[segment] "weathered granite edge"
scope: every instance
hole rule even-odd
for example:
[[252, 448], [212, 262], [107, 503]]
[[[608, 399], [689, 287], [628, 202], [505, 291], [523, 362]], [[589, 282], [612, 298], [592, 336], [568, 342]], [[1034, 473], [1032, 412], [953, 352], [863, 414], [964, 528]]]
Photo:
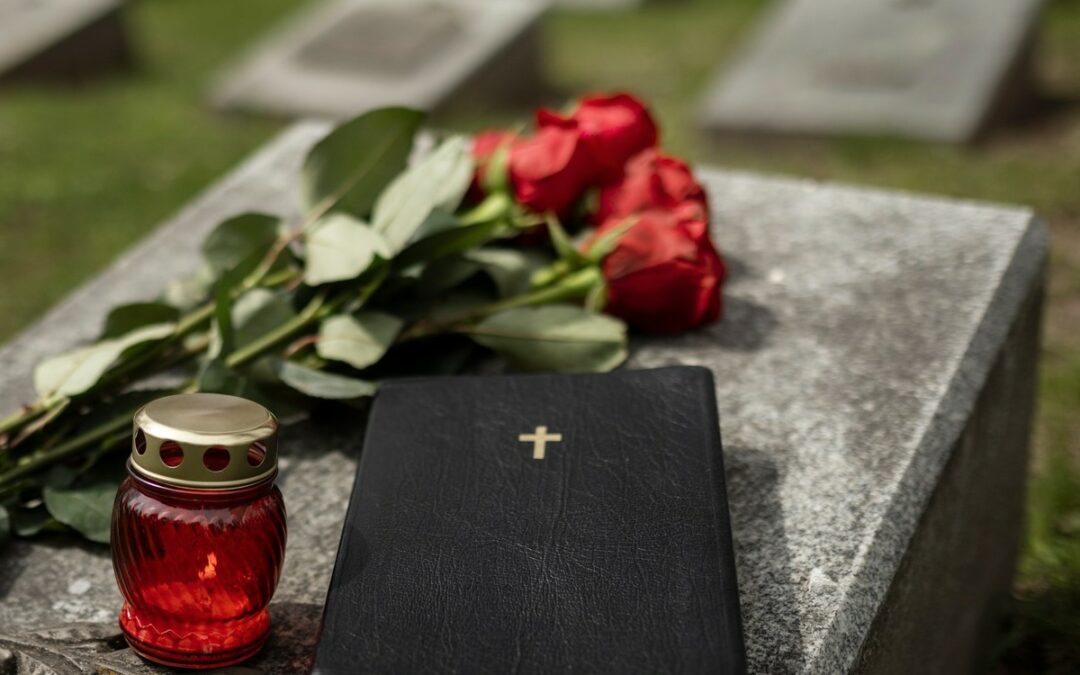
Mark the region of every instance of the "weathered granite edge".
[[817, 653], [810, 656], [806, 671], [826, 673], [848, 672], [856, 660], [866, 632], [888, 592], [891, 583], [939, 479], [964, 429], [992, 367], [1008, 337], [1013, 321], [1001, 321], [1001, 316], [1014, 317], [1042, 281], [1049, 250], [1048, 230], [1044, 222], [1026, 208], [1017, 213], [1027, 215], [1027, 225], [1018, 241], [1007, 266], [998, 277], [1002, 281], [993, 289], [980, 321], [967, 342], [968, 348], [956, 363], [946, 391], [942, 392], [937, 409], [922, 434], [903, 476], [888, 492], [894, 497], [874, 530], [875, 538], [863, 549], [864, 557], [857, 565], [843, 603]]

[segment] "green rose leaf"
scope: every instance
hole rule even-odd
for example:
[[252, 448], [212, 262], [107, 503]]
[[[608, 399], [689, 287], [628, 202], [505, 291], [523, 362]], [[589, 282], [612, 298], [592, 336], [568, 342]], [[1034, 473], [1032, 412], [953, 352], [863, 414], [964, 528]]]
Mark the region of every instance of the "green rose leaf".
[[391, 346], [403, 326], [403, 320], [389, 314], [371, 311], [367, 311], [352, 315], [340, 315], [330, 317], [323, 321], [320, 328], [316, 351], [322, 358], [344, 362], [358, 369], [362, 369], [377, 362]]
[[523, 370], [548, 370], [560, 372], [602, 372], [612, 370], [625, 360], [627, 353], [626, 327], [623, 323], [611, 317], [591, 312], [574, 305], [555, 305], [513, 308], [492, 315], [465, 331], [478, 343], [499, 353], [514, 366]]
[[207, 354], [213, 359], [228, 357], [235, 350], [256, 340], [294, 318], [296, 314], [286, 294], [264, 288], [254, 288], [244, 293], [233, 301], [228, 293], [220, 294], [220, 299], [226, 305], [217, 309], [211, 343]]
[[502, 225], [496, 222], [486, 222], [477, 224], [441, 230], [409, 245], [395, 257], [395, 265], [407, 266], [419, 263], [434, 260], [479, 246], [488, 241]]
[[146, 326], [130, 332], [120, 337], [108, 339], [45, 360], [36, 367], [34, 373], [35, 389], [41, 397], [64, 396], [74, 396], [84, 393], [94, 386], [105, 372], [130, 348], [153, 341], [164, 339], [173, 333], [176, 324], [166, 323]]
[[294, 318], [296, 313], [285, 294], [264, 288], [255, 288], [243, 294], [232, 303], [232, 321], [237, 346], [243, 346], [261, 337]]
[[404, 249], [435, 209], [451, 213], [459, 206], [471, 182], [475, 166], [469, 142], [465, 137], [455, 136], [446, 140], [430, 154], [396, 178], [377, 199], [372, 216], [372, 227], [384, 237], [393, 253]]
[[412, 241], [414, 242], [448, 230], [453, 230], [461, 227], [462, 223], [455, 214], [441, 209], [434, 209], [427, 217], [416, 231]]
[[281, 225], [279, 218], [259, 213], [246, 213], [231, 218], [223, 222], [214, 229], [204, 241], [202, 248], [204, 257], [212, 270], [219, 275], [235, 267], [256, 252], [266, 253], [276, 241], [280, 233]]
[[111, 310], [107, 316], [100, 339], [118, 338], [140, 328], [155, 324], [175, 323], [180, 317], [179, 309], [164, 303], [133, 303], [118, 306]]
[[375, 383], [314, 369], [292, 362], [280, 360], [275, 363], [275, 370], [279, 378], [287, 385], [304, 394], [315, 398], [348, 400], [373, 395], [377, 387]]
[[166, 303], [181, 310], [189, 310], [202, 303], [207, 299], [216, 280], [216, 275], [208, 264], [204, 264], [190, 277], [172, 280], [167, 284], [163, 297]]
[[232, 318], [232, 312], [233, 300], [231, 292], [231, 279], [238, 270], [234, 269], [223, 276], [214, 290], [214, 316], [212, 340], [208, 352], [211, 359], [215, 359], [228, 357], [236, 348], [236, 336]]
[[477, 263], [482, 271], [490, 277], [498, 290], [500, 297], [511, 297], [525, 293], [529, 289], [532, 275], [545, 265], [551, 262], [545, 254], [537, 250], [524, 250], [505, 248], [478, 248], [464, 253], [463, 257], [467, 260]]
[[[257, 402], [280, 416], [295, 414], [297, 410], [289, 402], [278, 397], [273, 396], [271, 392], [261, 386], [254, 380], [259, 379], [267, 383], [267, 378], [259, 378], [259, 367], [262, 363], [258, 362], [242, 373], [229, 368], [221, 357], [204, 362], [196, 378], [197, 386], [199, 392], [226, 394], [244, 398]], [[272, 373], [272, 379], [276, 377], [276, 373]]]
[[306, 237], [307, 253], [304, 280], [310, 286], [356, 278], [370, 267], [376, 258], [389, 259], [390, 253], [384, 240], [367, 224], [341, 213], [335, 213], [327, 216], [314, 225]]
[[421, 112], [404, 108], [386, 108], [369, 112], [336, 128], [310, 151], [303, 165], [301, 183], [301, 199], [303, 208], [308, 211], [315, 209], [325, 211], [335, 207], [358, 217], [366, 216], [387, 184], [404, 170], [412, 147], [415, 134], [425, 117]]
[[232, 395], [243, 396], [248, 386], [247, 378], [229, 369], [223, 357], [208, 359], [201, 367], [196, 377], [197, 388], [201, 392], [228, 394]]
[[74, 529], [90, 540], [102, 543], [108, 543], [110, 538], [110, 521], [118, 483], [110, 479], [101, 478], [80, 486], [62, 488], [47, 486], [43, 489], [44, 502], [50, 514], [58, 521]]

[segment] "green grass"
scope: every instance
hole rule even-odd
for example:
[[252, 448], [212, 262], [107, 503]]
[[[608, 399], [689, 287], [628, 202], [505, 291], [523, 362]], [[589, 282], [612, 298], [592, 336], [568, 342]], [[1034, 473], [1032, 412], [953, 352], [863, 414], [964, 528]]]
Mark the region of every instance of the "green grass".
[[[586, 90], [623, 88], [637, 92], [652, 103], [664, 129], [665, 146], [696, 161], [969, 198], [1030, 204], [1048, 220], [1054, 237], [1030, 495], [1028, 536], [1016, 586], [1018, 603], [1006, 661], [1012, 672], [1068, 671], [1080, 668], [1080, 400], [1080, 346], [1073, 336], [1080, 332], [1080, 0], [1057, 0], [1047, 9], [1038, 65], [1049, 93], [1059, 102], [971, 150], [883, 139], [854, 139], [783, 144], [723, 143], [704, 138], [693, 127], [697, 101], [717, 65], [743, 41], [766, 2], [759, 0], [683, 0], [621, 13], [558, 12], [547, 19], [545, 42], [552, 103]], [[282, 126], [280, 122], [216, 115], [205, 106], [205, 90], [216, 70], [298, 4], [287, 0], [146, 0], [132, 5], [131, 18], [141, 64], [137, 72], [78, 88], [0, 89], [0, 265], [6, 276], [0, 299], [0, 338], [12, 335], [79, 282], [107, 265], [118, 252], [173, 212]], [[464, 105], [440, 117], [438, 123], [465, 130], [520, 121], [528, 112]]]
[[224, 59], [287, 12], [292, 3], [287, 0], [233, 0], [222, 2], [158, 0], [134, 4], [131, 23], [141, 64], [137, 72], [72, 89], [54, 87], [0, 90], [0, 266], [7, 278], [0, 302], [0, 335], [10, 335], [62, 295], [67, 289], [107, 264], [121, 250], [157, 224], [271, 134], [280, 125], [263, 121], [215, 116], [202, 105], [208, 75]]

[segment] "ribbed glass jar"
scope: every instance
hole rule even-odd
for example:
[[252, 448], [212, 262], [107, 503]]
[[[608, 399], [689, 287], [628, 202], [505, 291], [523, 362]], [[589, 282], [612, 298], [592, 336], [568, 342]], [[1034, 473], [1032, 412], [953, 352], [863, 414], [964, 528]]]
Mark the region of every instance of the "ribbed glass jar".
[[[286, 515], [282, 494], [276, 486], [276, 438], [256, 442], [249, 448], [196, 444], [190, 434], [180, 443], [162, 440], [145, 433], [137, 416], [132, 458], [128, 462], [129, 477], [120, 486], [114, 507], [111, 538], [114, 572], [125, 601], [118, 620], [129, 645], [142, 657], [160, 664], [184, 668], [217, 668], [242, 662], [259, 651], [271, 631], [268, 606], [280, 576], [286, 544]], [[220, 488], [197, 472], [225, 475], [223, 464], [244, 462], [253, 480], [237, 479]], [[170, 484], [167, 471], [187, 463], [200, 465], [178, 474], [187, 485]], [[144, 422], [143, 426], [158, 435], [174, 433], [170, 429]]]
[[117, 580], [125, 601], [119, 621], [132, 649], [153, 661], [177, 667], [218, 667], [238, 663], [257, 653], [267, 638], [270, 626], [267, 607], [278, 581], [284, 556], [286, 535], [284, 501], [272, 479], [258, 485], [220, 491], [163, 486], [132, 472], [119, 489], [112, 527], [113, 557]]

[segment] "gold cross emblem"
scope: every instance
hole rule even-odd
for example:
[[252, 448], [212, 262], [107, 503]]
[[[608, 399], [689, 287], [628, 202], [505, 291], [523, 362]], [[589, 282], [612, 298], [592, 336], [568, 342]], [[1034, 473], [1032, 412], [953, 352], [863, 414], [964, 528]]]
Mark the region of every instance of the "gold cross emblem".
[[533, 443], [533, 459], [540, 460], [544, 460], [545, 454], [546, 444], [550, 442], [562, 442], [562, 435], [558, 433], [549, 434], [547, 426], [537, 426], [533, 434], [519, 434], [519, 442], [529, 442]]

